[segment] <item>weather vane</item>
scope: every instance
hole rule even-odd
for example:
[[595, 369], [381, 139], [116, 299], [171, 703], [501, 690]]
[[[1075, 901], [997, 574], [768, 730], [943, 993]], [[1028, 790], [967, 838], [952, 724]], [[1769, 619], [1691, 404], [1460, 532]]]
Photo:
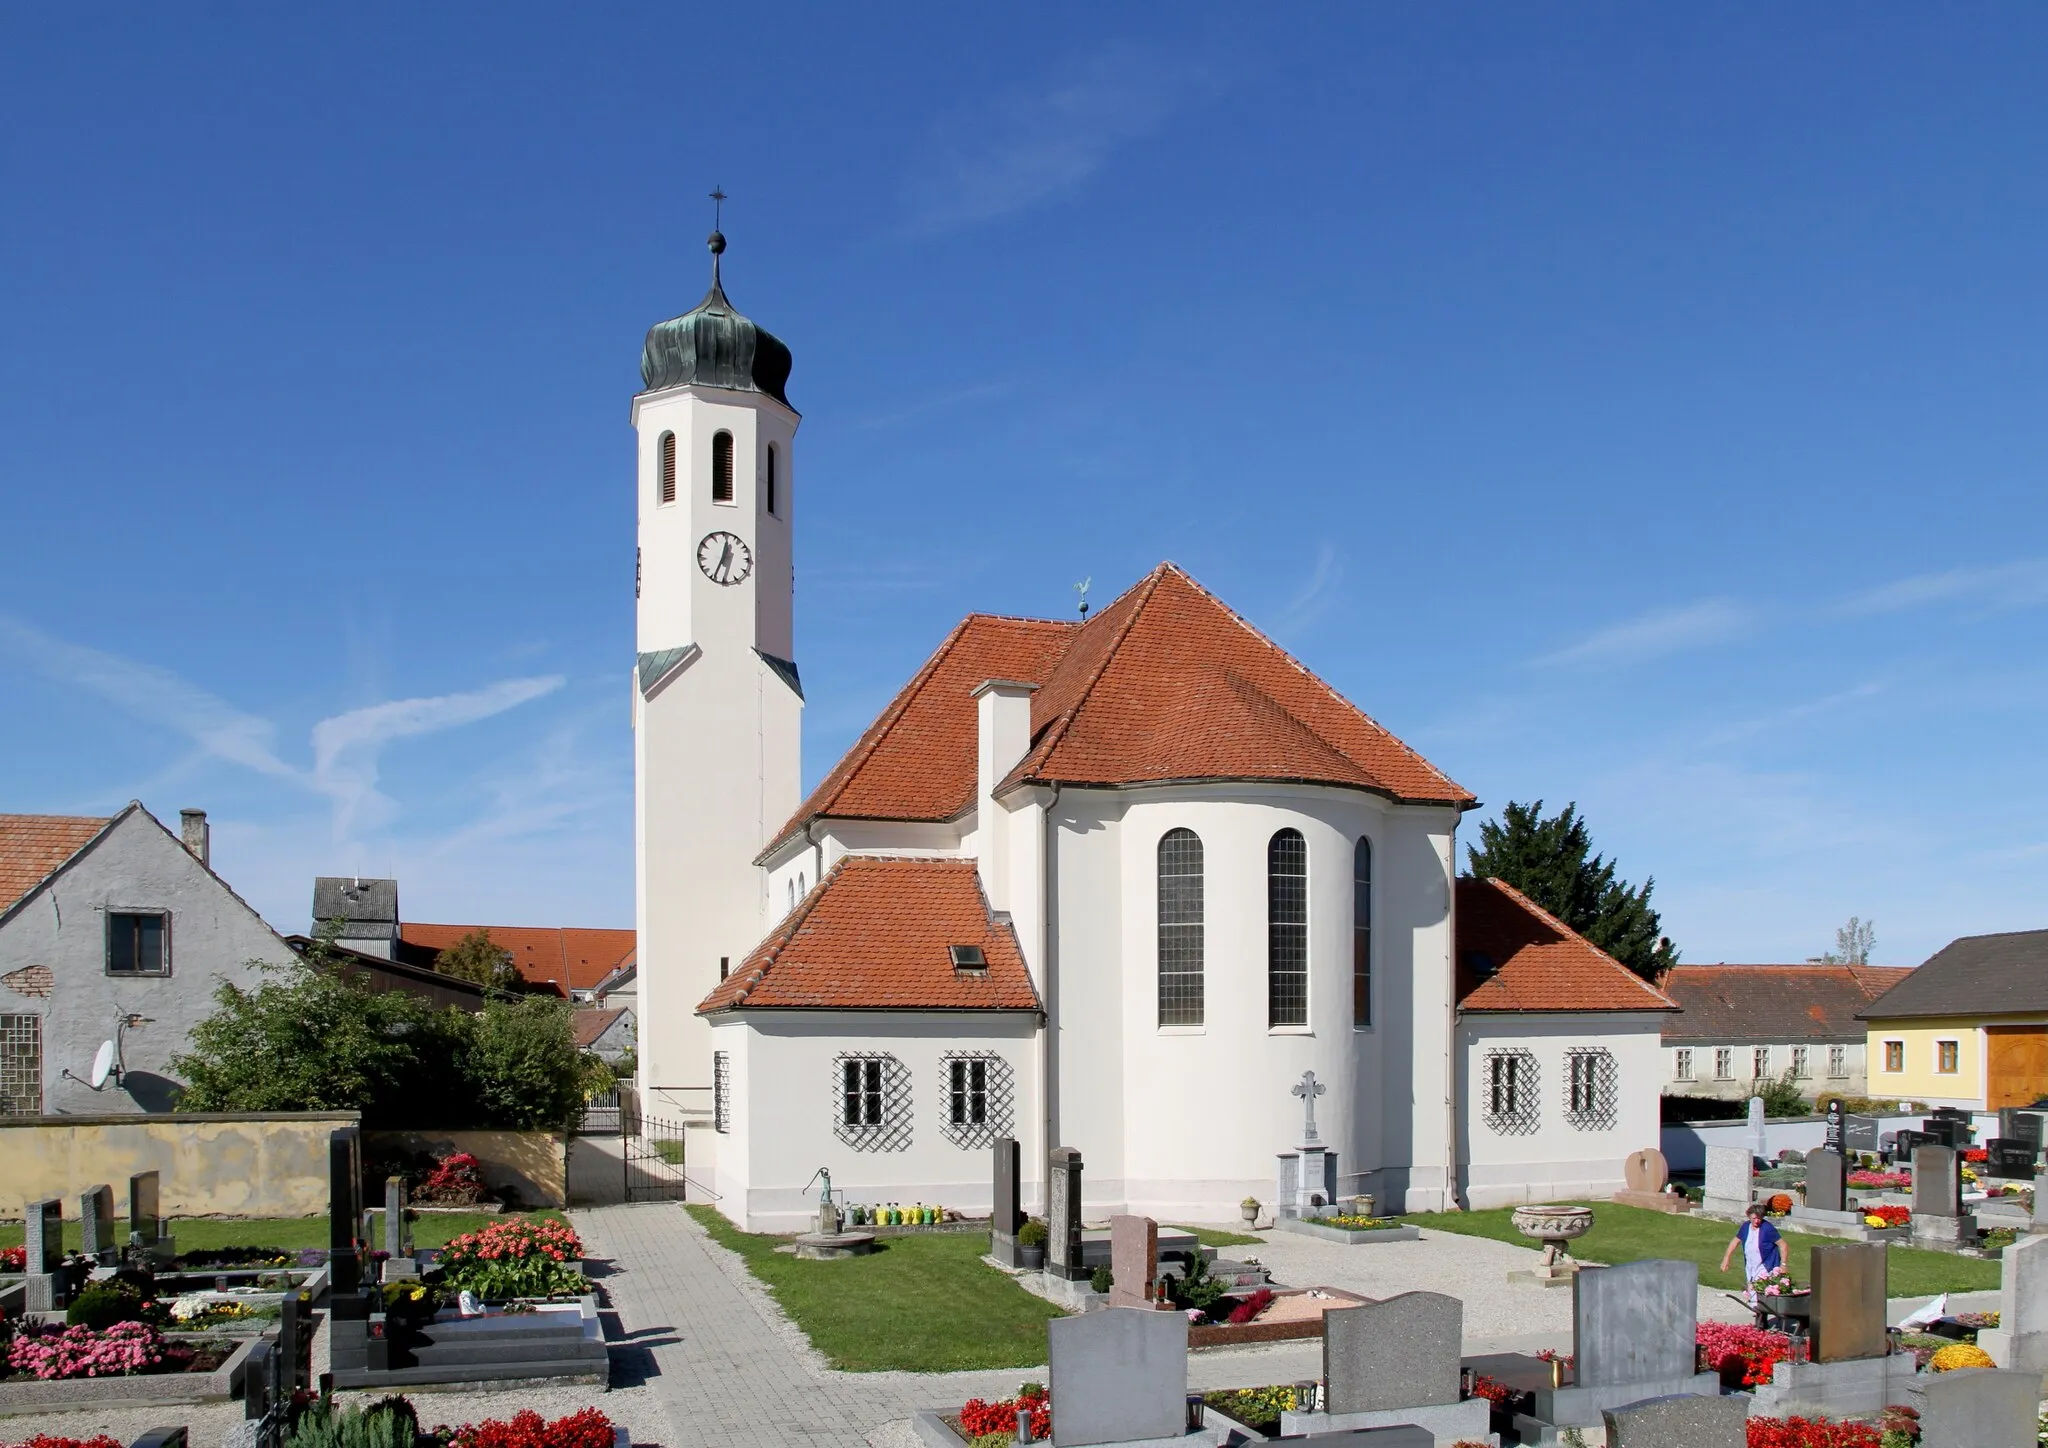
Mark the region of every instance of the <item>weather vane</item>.
[[1091, 576], [1073, 585], [1076, 591], [1080, 596], [1079, 609], [1080, 617], [1085, 621], [1089, 611], [1087, 596], [1092, 580]]

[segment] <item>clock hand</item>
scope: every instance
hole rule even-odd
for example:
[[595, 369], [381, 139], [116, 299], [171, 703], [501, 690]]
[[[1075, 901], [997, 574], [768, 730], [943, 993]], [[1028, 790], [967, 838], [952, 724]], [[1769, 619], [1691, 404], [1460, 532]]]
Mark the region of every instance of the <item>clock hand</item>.
[[723, 545], [717, 573], [722, 580], [729, 575], [733, 554], [732, 544], [729, 540]]

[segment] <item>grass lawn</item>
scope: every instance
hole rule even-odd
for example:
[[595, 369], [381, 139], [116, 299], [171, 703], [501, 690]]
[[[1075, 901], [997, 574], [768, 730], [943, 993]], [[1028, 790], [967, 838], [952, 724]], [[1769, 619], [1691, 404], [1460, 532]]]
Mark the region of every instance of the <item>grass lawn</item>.
[[[1719, 1271], [1720, 1258], [1734, 1231], [1733, 1224], [1596, 1201], [1594, 1228], [1571, 1245], [1573, 1254], [1582, 1260], [1612, 1265], [1657, 1257], [1698, 1262], [1704, 1286], [1738, 1290], [1742, 1287], [1740, 1254], [1729, 1272]], [[1888, 1295], [1895, 1297], [1918, 1297], [1942, 1292], [1997, 1289], [2002, 1274], [1998, 1260], [1970, 1258], [1894, 1245], [1888, 1249]], [[1456, 1213], [1409, 1213], [1402, 1220], [1424, 1228], [1492, 1238], [1522, 1246], [1536, 1245], [1512, 1228], [1510, 1208]], [[1830, 1244], [1833, 1239], [1781, 1228], [1794, 1278], [1808, 1280], [1808, 1257], [1813, 1246]]]
[[[269, 1219], [176, 1218], [170, 1226], [181, 1251], [215, 1250], [230, 1246], [261, 1245], [289, 1250], [328, 1246], [328, 1218], [324, 1215], [316, 1217]], [[421, 1213], [413, 1223], [414, 1242], [419, 1246], [438, 1247], [454, 1237], [521, 1214], [462, 1213]], [[22, 1223], [0, 1223], [0, 1246], [18, 1245], [25, 1240]], [[69, 1219], [64, 1225], [66, 1247], [81, 1247], [80, 1223]], [[556, 1220], [566, 1220], [561, 1212], [546, 1210], [529, 1215]], [[125, 1242], [125, 1217], [116, 1224], [116, 1240]], [[381, 1211], [377, 1216], [376, 1241], [381, 1242]]]
[[1245, 1245], [1263, 1244], [1266, 1239], [1262, 1237], [1225, 1229], [1201, 1227], [1168, 1223], [1175, 1229], [1193, 1233], [1203, 1246], [1221, 1248]]
[[708, 1205], [685, 1208], [719, 1244], [739, 1253], [753, 1274], [835, 1368], [856, 1371], [945, 1371], [1035, 1366], [1046, 1362], [1046, 1321], [1064, 1314], [980, 1261], [987, 1244], [981, 1233], [882, 1237], [872, 1255], [835, 1261], [806, 1261], [773, 1250], [787, 1238], [740, 1232]]

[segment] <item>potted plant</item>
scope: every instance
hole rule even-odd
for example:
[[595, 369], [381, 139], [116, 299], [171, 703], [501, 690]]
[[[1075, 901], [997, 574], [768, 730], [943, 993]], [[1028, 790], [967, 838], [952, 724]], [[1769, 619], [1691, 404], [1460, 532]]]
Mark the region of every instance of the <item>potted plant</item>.
[[1249, 1196], [1240, 1203], [1241, 1216], [1248, 1227], [1254, 1225], [1263, 1205], [1254, 1197]]
[[1017, 1234], [1017, 1260], [1020, 1267], [1031, 1270], [1041, 1270], [1044, 1265], [1049, 1232], [1043, 1220], [1033, 1218], [1027, 1220]]

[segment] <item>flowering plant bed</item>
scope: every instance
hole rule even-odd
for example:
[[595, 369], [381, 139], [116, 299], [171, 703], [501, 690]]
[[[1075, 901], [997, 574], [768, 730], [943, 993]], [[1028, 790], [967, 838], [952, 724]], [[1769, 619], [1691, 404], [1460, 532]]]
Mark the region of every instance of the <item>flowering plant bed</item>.
[[479, 1201], [485, 1192], [478, 1158], [468, 1152], [456, 1152], [436, 1161], [434, 1166], [415, 1187], [412, 1194], [416, 1200], [441, 1205], [471, 1205]]
[[[1323, 1332], [1323, 1310], [1361, 1305], [1368, 1299], [1330, 1287], [1277, 1292], [1263, 1288], [1242, 1297], [1225, 1296], [1188, 1328], [1190, 1349], [1241, 1345], [1252, 1343], [1320, 1338]], [[1257, 1303], [1250, 1320], [1238, 1321], [1238, 1313]]]
[[8, 1448], [124, 1448], [120, 1441], [103, 1434], [86, 1439], [38, 1434], [18, 1443], [8, 1445]]
[[1869, 1189], [1890, 1189], [1903, 1190], [1910, 1189], [1912, 1182], [1910, 1171], [1880, 1171], [1857, 1169], [1846, 1174], [1846, 1184], [1851, 1187]]
[[1884, 1440], [1878, 1427], [1869, 1423], [1794, 1416], [1787, 1418], [1751, 1417], [1746, 1422], [1747, 1448], [1882, 1448]]
[[1354, 1245], [1419, 1239], [1420, 1229], [1397, 1220], [1350, 1216], [1331, 1217], [1291, 1219], [1283, 1218], [1275, 1223], [1276, 1229]]
[[1021, 1385], [1016, 1396], [993, 1403], [977, 1398], [968, 1400], [957, 1414], [948, 1419], [948, 1425], [971, 1444], [981, 1444], [985, 1439], [1007, 1444], [1014, 1440], [1019, 1409], [1029, 1409], [1032, 1440], [1050, 1439], [1052, 1416], [1051, 1402], [1048, 1391], [1040, 1384], [1028, 1382]]
[[1910, 1224], [1911, 1210], [1903, 1205], [1873, 1204], [1862, 1208], [1864, 1224], [1873, 1228], [1882, 1229], [1905, 1227]]
[[458, 1236], [449, 1242], [441, 1258], [444, 1286], [451, 1291], [468, 1290], [487, 1300], [532, 1297], [580, 1296], [589, 1289], [576, 1265], [582, 1256], [582, 1242], [565, 1222], [538, 1218], [516, 1218], [489, 1224], [477, 1232]]
[[9, 1273], [22, 1273], [26, 1272], [27, 1250], [25, 1244], [0, 1248], [0, 1272]]
[[1731, 1386], [1754, 1387], [1771, 1381], [1775, 1363], [1791, 1359], [1792, 1354], [1790, 1338], [1786, 1334], [1764, 1330], [1746, 1325], [1702, 1321], [1696, 1325], [1696, 1346], [1703, 1369], [1721, 1374], [1724, 1382]]
[[[10, 1375], [0, 1381], [0, 1415], [42, 1410], [130, 1403], [193, 1403], [226, 1400], [257, 1338], [182, 1340], [163, 1337], [145, 1323], [123, 1323], [98, 1334], [87, 1328], [20, 1328], [9, 1352]], [[112, 1345], [81, 1340], [54, 1341], [72, 1334], [114, 1338]], [[28, 1338], [43, 1339], [37, 1352], [13, 1355]], [[123, 1343], [123, 1338], [139, 1338], [139, 1343]]]
[[1207, 1407], [1255, 1432], [1271, 1437], [1279, 1435], [1282, 1412], [1299, 1410], [1293, 1385], [1274, 1385], [1263, 1387], [1213, 1391], [1202, 1395]]
[[433, 1435], [451, 1448], [613, 1448], [617, 1436], [615, 1425], [597, 1408], [589, 1407], [549, 1423], [531, 1408], [520, 1412], [510, 1419], [492, 1419], [451, 1429], [442, 1424]]

